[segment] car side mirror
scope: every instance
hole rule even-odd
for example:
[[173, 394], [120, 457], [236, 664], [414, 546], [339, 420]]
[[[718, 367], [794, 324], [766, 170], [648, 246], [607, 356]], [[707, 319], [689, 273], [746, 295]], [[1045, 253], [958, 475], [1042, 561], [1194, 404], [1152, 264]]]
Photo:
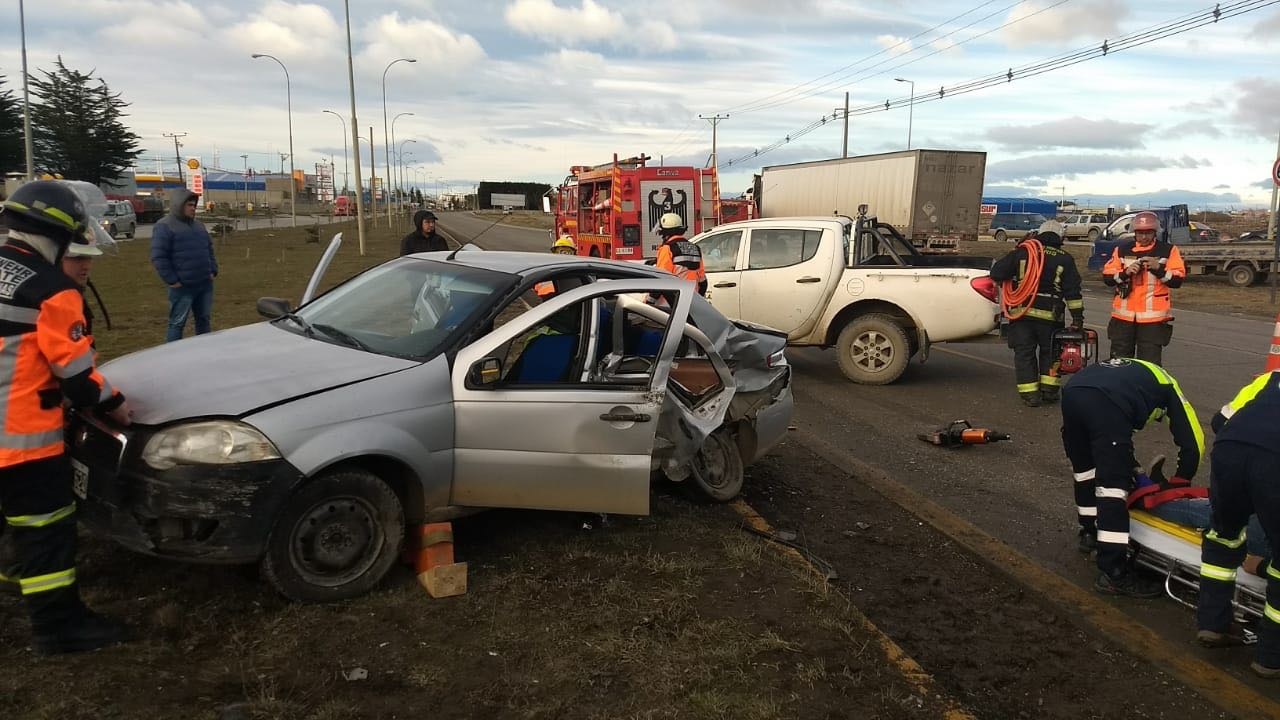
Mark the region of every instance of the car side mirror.
[[495, 357], [486, 357], [474, 363], [468, 371], [468, 384], [474, 387], [488, 387], [497, 384], [502, 374], [502, 361]]
[[257, 311], [260, 316], [269, 320], [273, 320], [291, 312], [292, 309], [288, 300], [282, 298], [272, 297], [261, 297], [257, 302]]

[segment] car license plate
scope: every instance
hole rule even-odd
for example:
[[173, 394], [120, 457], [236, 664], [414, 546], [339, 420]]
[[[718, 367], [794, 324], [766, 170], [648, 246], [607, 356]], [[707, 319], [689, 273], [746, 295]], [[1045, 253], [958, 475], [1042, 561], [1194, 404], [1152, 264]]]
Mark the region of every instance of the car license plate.
[[87, 493], [89, 477], [89, 468], [83, 463], [73, 458], [70, 460], [73, 474], [73, 491], [78, 498], [82, 499], [87, 499]]

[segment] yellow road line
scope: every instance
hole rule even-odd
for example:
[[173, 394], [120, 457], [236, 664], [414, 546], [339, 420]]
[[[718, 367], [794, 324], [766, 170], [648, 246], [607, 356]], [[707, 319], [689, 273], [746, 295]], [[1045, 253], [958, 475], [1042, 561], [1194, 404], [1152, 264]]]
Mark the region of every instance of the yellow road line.
[[853, 475], [870, 487], [941, 532], [993, 569], [1025, 587], [1062, 613], [1079, 618], [1103, 639], [1114, 642], [1195, 690], [1207, 700], [1238, 718], [1280, 719], [1280, 703], [1259, 693], [1215, 665], [1196, 658], [1104, 601], [1095, 594], [1042, 567], [1033, 560], [930, 499], [807, 430], [799, 428], [793, 435], [821, 458]]
[[[896, 668], [917, 693], [923, 697], [933, 696], [939, 699], [945, 707], [943, 715], [944, 720], [977, 720], [974, 716], [936, 688], [933, 677], [928, 673], [898, 645], [877, 627], [850, 602], [848, 606], [859, 626], [873, 636], [892, 666]], [[754, 530], [771, 534], [773, 530], [767, 521], [742, 499], [738, 498], [731, 505]], [[774, 545], [786, 556], [798, 562], [817, 577], [825, 579], [825, 575], [820, 571], [800, 553], [793, 548], [781, 545]]]

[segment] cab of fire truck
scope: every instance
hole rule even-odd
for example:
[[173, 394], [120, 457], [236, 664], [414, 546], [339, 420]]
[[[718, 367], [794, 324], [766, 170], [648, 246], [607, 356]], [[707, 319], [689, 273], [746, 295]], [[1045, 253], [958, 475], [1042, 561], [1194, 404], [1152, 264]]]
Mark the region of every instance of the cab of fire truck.
[[613, 162], [595, 166], [574, 166], [557, 192], [555, 227], [556, 237], [569, 236], [574, 240], [579, 255], [638, 261], [655, 257], [659, 243], [658, 222], [664, 213], [676, 213], [686, 220], [687, 237], [713, 227], [719, 214], [719, 190], [715, 169], [683, 166], [648, 166], [644, 155], [620, 161], [615, 155]]

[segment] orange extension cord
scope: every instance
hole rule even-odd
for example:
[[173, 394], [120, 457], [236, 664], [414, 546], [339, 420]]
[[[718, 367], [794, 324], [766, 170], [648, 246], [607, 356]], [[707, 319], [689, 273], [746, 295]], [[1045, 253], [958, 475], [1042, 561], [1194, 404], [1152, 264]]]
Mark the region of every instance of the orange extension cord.
[[1019, 247], [1026, 246], [1027, 254], [1026, 270], [1021, 281], [1015, 286], [1013, 279], [1004, 281], [1002, 285], [1001, 306], [1003, 314], [1010, 320], [1018, 320], [1026, 314], [1039, 287], [1044, 263], [1044, 247], [1036, 238], [1028, 238], [1019, 243]]

